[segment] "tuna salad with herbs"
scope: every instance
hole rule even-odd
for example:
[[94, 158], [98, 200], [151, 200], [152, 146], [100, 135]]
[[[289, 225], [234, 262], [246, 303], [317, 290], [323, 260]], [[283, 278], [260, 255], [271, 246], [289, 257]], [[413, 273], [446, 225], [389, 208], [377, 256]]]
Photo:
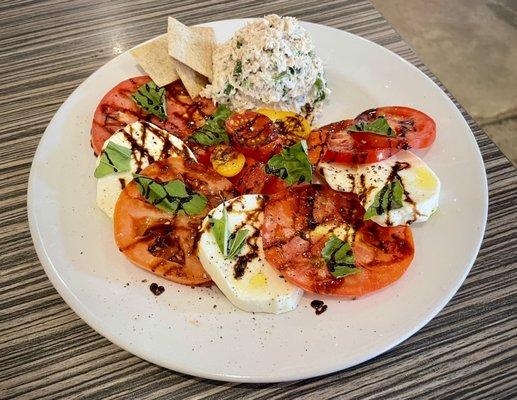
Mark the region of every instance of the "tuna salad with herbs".
[[270, 15], [248, 24], [236, 32], [231, 39], [215, 48], [213, 59], [213, 82], [205, 88], [201, 94], [212, 99], [219, 104], [226, 104], [234, 110], [256, 109], [262, 107], [292, 111], [306, 115], [314, 115], [318, 110], [329, 93], [321, 59], [316, 55], [311, 37], [295, 18]]

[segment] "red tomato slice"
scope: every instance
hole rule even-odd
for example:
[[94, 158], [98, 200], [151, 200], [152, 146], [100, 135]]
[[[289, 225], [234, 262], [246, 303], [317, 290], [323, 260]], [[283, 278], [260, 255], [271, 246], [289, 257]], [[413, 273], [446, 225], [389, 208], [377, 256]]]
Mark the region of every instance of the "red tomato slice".
[[268, 175], [267, 174], [268, 178], [261, 194], [270, 195], [284, 190], [288, 187], [286, 183], [280, 178], [276, 176], [272, 175]]
[[210, 99], [198, 97], [191, 99], [180, 80], [176, 81], [165, 87], [167, 120], [162, 121], [154, 115], [149, 115], [138, 106], [136, 102], [132, 99], [132, 95], [138, 88], [151, 80], [148, 76], [140, 76], [123, 81], [110, 90], [101, 100], [94, 114], [91, 132], [91, 143], [95, 153], [99, 155], [105, 141], [115, 132], [128, 124], [144, 119], [184, 139], [204, 123], [205, 118], [212, 114], [215, 110], [215, 106]]
[[[412, 261], [414, 250], [412, 235], [409, 227], [394, 227], [386, 228], [369, 221], [363, 222], [362, 218], [364, 211], [355, 195], [335, 192], [329, 188], [318, 185], [307, 185], [288, 189], [271, 196], [265, 205], [264, 214], [264, 221], [261, 232], [266, 259], [289, 281], [305, 290], [315, 293], [338, 296], [361, 296], [385, 287], [400, 278]], [[333, 228], [352, 226], [356, 231], [352, 247], [359, 273], [336, 278], [331, 274], [321, 255], [322, 248], [333, 233]]]
[[423, 148], [431, 146], [435, 139], [436, 135], [436, 125], [433, 119], [421, 111], [412, 108], [401, 106], [388, 106], [372, 109], [365, 111], [355, 118], [355, 123], [362, 122], [371, 122], [382, 116], [386, 118], [391, 128], [395, 130], [398, 139], [401, 143], [398, 147], [407, 148]]
[[228, 133], [233, 147], [246, 156], [262, 162], [267, 162], [271, 156], [279, 152], [282, 147], [280, 140], [275, 132], [273, 123], [267, 116], [251, 111], [244, 111], [246, 112], [232, 114], [227, 120], [225, 124]]
[[[336, 131], [329, 137], [327, 151], [323, 154], [322, 161], [341, 163], [349, 165], [373, 163], [384, 160], [397, 153], [401, 149], [391, 146], [389, 141], [378, 147], [373, 147], [375, 143], [365, 142], [364, 138], [368, 135], [353, 135], [347, 131]], [[374, 140], [380, 142], [383, 140]]]
[[116, 131], [131, 123], [135, 122], [143, 118], [145, 114], [130, 96], [141, 86], [150, 81], [149, 76], [140, 76], [123, 81], [110, 90], [102, 99], [96, 109], [93, 119], [91, 133], [91, 144], [96, 155], [99, 154], [102, 149], [104, 142]]
[[272, 194], [283, 190], [287, 188], [287, 186], [283, 180], [275, 176], [267, 174], [266, 173], [264, 168], [265, 164], [250, 158], [246, 158], [246, 164], [241, 172], [234, 177], [230, 178], [236, 189], [241, 194]]
[[210, 159], [213, 151], [214, 146], [209, 147], [201, 145], [194, 141], [189, 141], [188, 146], [195, 155], [198, 162], [207, 166], [211, 167], [211, 163]]
[[166, 104], [167, 120], [161, 121], [155, 116], [151, 116], [151, 122], [183, 139], [190, 135], [195, 130], [204, 124], [206, 118], [215, 112], [216, 107], [212, 100], [200, 97], [191, 98], [181, 81], [178, 80], [165, 86], [166, 92]]
[[382, 136], [367, 132], [362, 132], [354, 133], [347, 131], [348, 127], [354, 124], [354, 120], [344, 120], [321, 127], [317, 130], [310, 133], [308, 140], [308, 149], [309, 159], [312, 164], [316, 164], [320, 161], [333, 162], [350, 165], [371, 163], [381, 161], [390, 157], [395, 154], [400, 150], [397, 146], [397, 141], [392, 139], [387, 140]]
[[168, 213], [157, 208], [145, 200], [134, 181], [130, 182], [119, 196], [114, 213], [114, 230], [117, 246], [131, 261], [140, 267], [172, 281], [187, 285], [207, 285], [212, 281], [203, 268], [196, 254], [196, 249], [199, 226], [209, 210], [221, 203], [225, 199], [233, 198], [235, 194], [231, 182], [206, 167], [191, 161], [185, 161], [181, 158], [172, 157], [165, 160], [154, 163], [143, 170], [140, 174], [162, 181], [180, 179], [193, 190], [207, 197], [208, 203], [203, 212], [195, 216]]
[[[308, 140], [309, 158], [312, 164], [316, 164], [320, 161], [334, 162], [349, 165], [373, 163], [386, 159], [397, 153], [401, 149], [429, 147], [434, 141], [436, 136], [436, 126], [434, 121], [427, 115], [417, 110], [408, 107], [395, 106], [391, 107], [383, 107], [365, 111], [353, 120], [344, 120], [324, 126], [310, 133]], [[396, 133], [396, 137], [390, 137], [370, 132], [360, 132], [347, 130], [350, 126], [362, 122], [371, 122], [382, 116], [386, 118], [390, 126]]]

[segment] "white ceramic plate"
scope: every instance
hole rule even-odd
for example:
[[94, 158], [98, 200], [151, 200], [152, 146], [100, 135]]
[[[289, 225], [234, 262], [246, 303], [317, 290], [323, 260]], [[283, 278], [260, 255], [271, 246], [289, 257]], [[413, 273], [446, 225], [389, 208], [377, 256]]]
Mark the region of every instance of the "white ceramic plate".
[[[440, 209], [427, 223], [413, 226], [416, 252], [413, 264], [399, 281], [375, 294], [353, 301], [324, 298], [329, 310], [318, 317], [308, 303], [315, 297], [306, 294], [297, 310], [283, 315], [248, 314], [235, 309], [216, 288], [190, 288], [163, 280], [132, 265], [115, 247], [111, 223], [95, 205], [96, 184], [93, 174], [95, 160], [89, 142], [90, 124], [95, 107], [105, 92], [122, 80], [142, 73], [127, 51], [99, 69], [74, 91], [54, 116], [40, 142], [31, 168], [28, 206], [31, 231], [38, 255], [51, 281], [68, 304], [85, 322], [117, 345], [146, 360], [177, 371], [202, 377], [228, 381], [269, 382], [307, 378], [347, 368], [381, 354], [415, 333], [440, 311], [461, 285], [476, 257], [483, 236], [487, 212], [487, 184], [482, 158], [471, 131], [458, 110], [444, 93], [418, 69], [384, 48], [346, 32], [305, 22], [304, 27], [311, 33], [318, 53], [323, 59], [333, 93], [320, 121], [324, 123], [354, 116], [368, 108], [384, 105], [407, 105], [427, 112], [437, 123], [437, 139], [431, 149], [421, 155], [443, 181]], [[246, 21], [231, 20], [212, 23], [220, 42], [228, 37]], [[166, 288], [162, 296], [156, 297], [149, 290], [150, 282], [157, 282]]]

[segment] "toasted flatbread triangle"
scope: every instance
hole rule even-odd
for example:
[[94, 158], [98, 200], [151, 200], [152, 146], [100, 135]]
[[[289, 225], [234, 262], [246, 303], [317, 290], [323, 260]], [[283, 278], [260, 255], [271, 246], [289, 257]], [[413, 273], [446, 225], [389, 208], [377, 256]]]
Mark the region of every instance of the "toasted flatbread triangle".
[[170, 56], [186, 65], [207, 78], [210, 82], [212, 79], [212, 53], [215, 43], [213, 30], [205, 28], [201, 30], [190, 28], [170, 16], [168, 22], [168, 51]]
[[[168, 35], [164, 34], [131, 50], [132, 55], [144, 70], [158, 86], [164, 86], [178, 79], [181, 79], [190, 96], [195, 98], [208, 83], [208, 79], [188, 66], [173, 58], [168, 53]], [[213, 28], [205, 27], [193, 27], [190, 29], [210, 39], [210, 41], [215, 42]]]
[[178, 61], [174, 60], [176, 66], [176, 70], [182, 82], [190, 96], [193, 98], [199, 95], [199, 94], [204, 88], [208, 83], [208, 79], [202, 75], [193, 70], [193, 69]]
[[139, 46], [131, 51], [131, 55], [135, 58], [138, 63], [158, 86], [164, 86], [180, 78], [180, 77], [176, 70], [175, 61], [168, 55], [168, 38], [166, 33], [150, 41]]

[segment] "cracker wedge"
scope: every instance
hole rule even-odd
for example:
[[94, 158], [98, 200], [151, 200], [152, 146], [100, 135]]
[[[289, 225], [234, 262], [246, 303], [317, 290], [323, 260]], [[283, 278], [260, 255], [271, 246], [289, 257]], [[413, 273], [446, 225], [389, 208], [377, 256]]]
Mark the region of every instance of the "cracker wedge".
[[176, 70], [182, 82], [190, 96], [193, 98], [199, 95], [199, 94], [209, 82], [207, 78], [193, 70], [193, 69], [182, 63], [176, 60], [173, 61], [176, 65]]
[[212, 80], [212, 53], [215, 43], [213, 31], [209, 33], [206, 27], [202, 32], [188, 27], [170, 16], [168, 22], [168, 49], [169, 55], [204, 76], [210, 81]]
[[168, 38], [166, 33], [150, 41], [139, 46], [131, 51], [131, 55], [135, 58], [138, 63], [157, 85], [161, 87], [166, 85], [180, 78], [176, 68], [176, 63], [168, 53]]

